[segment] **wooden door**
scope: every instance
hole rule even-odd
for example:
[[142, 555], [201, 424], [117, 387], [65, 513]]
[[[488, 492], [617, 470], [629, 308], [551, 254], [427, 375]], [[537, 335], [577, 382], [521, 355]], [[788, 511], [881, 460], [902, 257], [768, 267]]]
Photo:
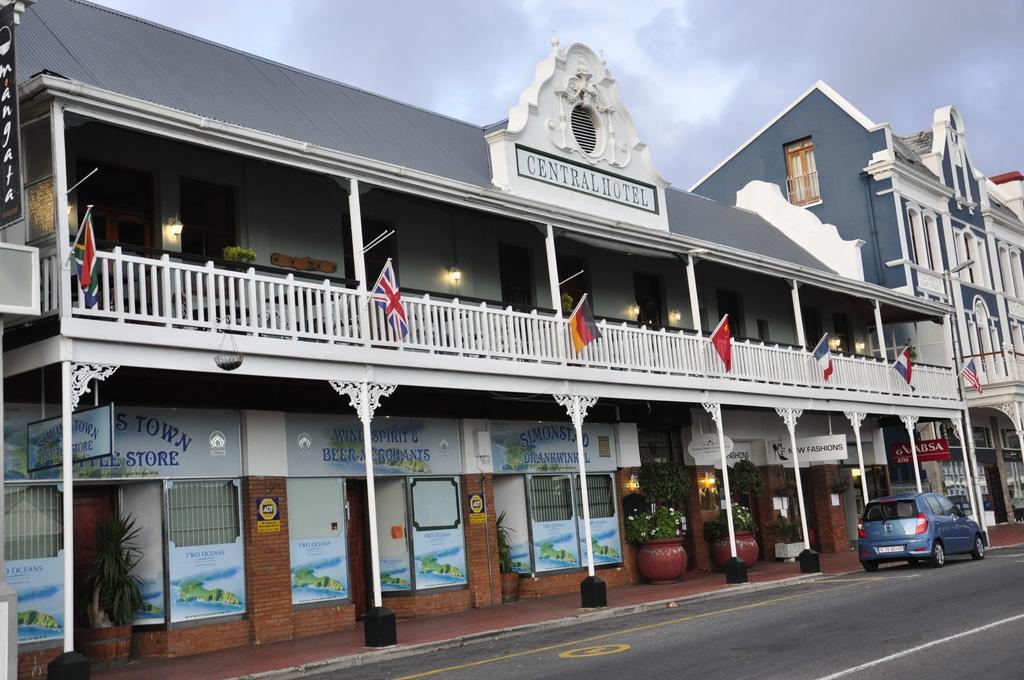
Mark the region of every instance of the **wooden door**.
[[1002, 483], [997, 465], [989, 463], [984, 465], [988, 494], [996, 523], [1004, 523], [1008, 521], [1007, 511], [1002, 488]]
[[352, 600], [357, 620], [365, 618], [369, 600], [372, 596], [372, 586], [368, 584], [369, 572], [367, 565], [369, 559], [367, 514], [366, 505], [366, 481], [348, 479], [346, 483], [346, 499], [348, 506], [347, 539], [350, 586]]
[[73, 494], [73, 509], [74, 571], [76, 580], [83, 576], [91, 563], [95, 548], [95, 527], [98, 522], [110, 518], [114, 511], [114, 494], [116, 487], [106, 486], [75, 486]]

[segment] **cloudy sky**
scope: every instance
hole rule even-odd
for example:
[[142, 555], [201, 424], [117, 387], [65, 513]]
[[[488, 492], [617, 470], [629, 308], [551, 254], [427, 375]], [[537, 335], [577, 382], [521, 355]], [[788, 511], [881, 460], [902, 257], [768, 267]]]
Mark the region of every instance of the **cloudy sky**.
[[980, 12], [971, 4], [941, 0], [868, 1], [845, 3], [798, 0], [775, 3], [647, 0], [636, 2], [466, 0], [366, 2], [339, 0], [297, 0], [255, 3], [250, 0], [99, 0], [102, 4], [224, 44], [467, 121], [484, 125], [502, 119], [532, 78], [534, 64], [546, 55], [553, 30], [564, 44], [580, 41], [602, 51], [662, 175], [679, 188], [687, 188], [819, 78], [825, 80], [875, 122], [890, 122], [898, 135], [929, 127], [935, 108], [954, 103], [964, 116], [970, 151], [979, 169], [989, 174], [1024, 168], [1024, 136], [1017, 131], [1024, 118], [1024, 2], [985, 2]]

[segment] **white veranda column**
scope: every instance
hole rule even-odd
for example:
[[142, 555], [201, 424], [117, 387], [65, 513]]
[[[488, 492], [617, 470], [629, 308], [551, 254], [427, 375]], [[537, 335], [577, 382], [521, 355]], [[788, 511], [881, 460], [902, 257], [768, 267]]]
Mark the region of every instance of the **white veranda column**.
[[559, 281], [559, 274], [557, 266], [557, 259], [555, 245], [554, 227], [551, 224], [546, 225], [545, 240], [545, 249], [547, 264], [549, 292], [552, 307], [555, 311], [557, 317], [561, 317], [563, 313], [562, 308]]
[[721, 404], [712, 402], [703, 402], [702, 406], [716, 423], [723, 478], [723, 488], [726, 500], [726, 514], [730, 545], [731, 557], [736, 559], [737, 555], [736, 539], [732, 509], [730, 482], [724, 440], [724, 434], [722, 420]]
[[790, 281], [792, 302], [794, 313], [794, 320], [797, 340], [799, 345], [805, 349], [808, 347], [804, 327], [799, 291], [799, 282], [795, 280]]
[[910, 445], [915, 478], [918, 494], [923, 491], [916, 448], [915, 433], [915, 428], [918, 421], [918, 416], [908, 415], [901, 415], [900, 418], [907, 430], [910, 441]]
[[62, 394], [61, 432], [62, 454], [61, 464], [63, 492], [62, 503], [64, 578], [64, 612], [65, 630], [63, 645], [64, 653], [74, 650], [74, 547], [73, 512], [73, 414], [84, 394], [91, 391], [89, 384], [92, 380], [105, 380], [117, 370], [118, 366], [91, 364], [78, 364], [65, 359], [61, 364]]
[[802, 409], [786, 408], [776, 408], [776, 412], [783, 420], [787, 427], [790, 436], [791, 448], [797, 493], [799, 511], [801, 522], [801, 527], [806, 551], [811, 549], [808, 530], [799, 464], [799, 456], [795, 436], [795, 424], [802, 414]]
[[886, 348], [883, 325], [881, 313], [880, 302], [875, 299], [874, 310], [874, 315], [876, 327], [876, 331], [878, 346], [881, 358], [884, 360], [888, 360], [888, 354]]
[[379, 556], [379, 544], [377, 524], [371, 428], [371, 422], [381, 398], [392, 395], [397, 386], [393, 384], [382, 384], [365, 381], [357, 382], [330, 381], [332, 388], [340, 395], [348, 397], [362, 424], [365, 472], [367, 487], [367, 502], [369, 518], [370, 546], [374, 602], [374, 606], [378, 608], [382, 607], [382, 599]]
[[967, 489], [968, 501], [971, 507], [972, 512], [983, 531], [985, 530], [984, 510], [982, 504], [983, 503], [979, 489], [972, 482], [972, 472], [969, 459], [968, 442], [965, 438], [963, 422], [960, 418], [953, 418], [950, 421], [954, 428], [957, 437], [961, 444], [965, 477], [965, 485]]
[[861, 482], [862, 496], [863, 502], [866, 506], [869, 500], [866, 478], [866, 474], [862, 446], [861, 434], [860, 429], [866, 414], [862, 412], [853, 412], [849, 411], [844, 413], [849, 421], [854, 431]]
[[597, 401], [597, 397], [573, 395], [554, 395], [556, 402], [565, 408], [573, 424], [575, 430], [582, 510], [583, 514], [588, 573], [591, 577], [595, 576], [589, 503], [589, 497], [585, 465], [585, 454], [583, 444], [582, 425], [588, 411]]
[[687, 261], [686, 265], [688, 294], [690, 303], [690, 309], [693, 327], [699, 336], [702, 334], [702, 325], [700, 316], [698, 295], [695, 274], [695, 255], [691, 253], [687, 257]]

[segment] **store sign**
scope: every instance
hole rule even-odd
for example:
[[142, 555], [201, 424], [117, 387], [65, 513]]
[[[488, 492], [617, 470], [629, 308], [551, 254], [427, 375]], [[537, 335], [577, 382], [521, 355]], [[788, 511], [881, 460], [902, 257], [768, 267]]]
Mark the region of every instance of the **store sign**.
[[654, 214], [659, 212], [656, 187], [647, 184], [578, 164], [525, 147], [517, 145], [517, 172], [519, 176], [568, 189]]
[[[375, 475], [462, 474], [461, 452], [457, 420], [403, 418], [376, 418], [371, 430]], [[286, 417], [286, 435], [288, 443], [288, 471], [291, 476], [365, 476], [365, 469], [362, 425], [356, 417], [288, 413]]]
[[462, 528], [453, 528], [426, 530], [413, 529], [413, 545], [416, 570], [416, 590], [467, 584], [468, 579]]
[[22, 215], [22, 188], [21, 163], [19, 137], [20, 131], [17, 90], [15, 35], [15, 3], [11, 2], [0, 11], [0, 228], [20, 219]]
[[290, 539], [291, 580], [292, 604], [347, 598], [350, 594], [348, 590], [347, 548], [344, 536], [326, 536], [317, 538]]
[[5, 563], [5, 582], [18, 594], [17, 627], [19, 644], [64, 638], [64, 606], [63, 551], [59, 551], [55, 557], [24, 560], [12, 560]]
[[[829, 462], [845, 460], [848, 454], [845, 435], [827, 435], [795, 439], [801, 467], [813, 462]], [[768, 465], [779, 465], [792, 466], [793, 456], [792, 448], [789, 440], [768, 441], [767, 454]]]
[[257, 515], [256, 519], [257, 529], [257, 533], [268, 533], [279, 532], [281, 527], [278, 497], [262, 497], [256, 499]]
[[575, 519], [558, 521], [532, 521], [532, 528], [534, 559], [537, 572], [544, 572], [568, 569], [574, 569], [580, 567], [580, 547], [577, 537], [577, 529]]
[[[242, 537], [240, 535], [234, 543], [178, 547], [171, 540], [168, 547], [168, 559], [170, 570], [170, 621], [175, 622], [244, 613], [246, 608], [245, 580]], [[261, 559], [256, 554], [253, 559]]]
[[[518, 421], [490, 421], [493, 469], [495, 473], [512, 473], [571, 472], [578, 471], [578, 458], [575, 429], [570, 423]], [[584, 461], [588, 472], [616, 471], [616, 459], [613, 449], [613, 429], [611, 425], [595, 423], [583, 425], [583, 437]]]
[[[698, 435], [691, 440], [686, 449], [696, 465], [720, 465], [721, 455], [721, 449], [717, 433], [710, 433], [705, 435]], [[734, 449], [734, 441], [727, 436], [723, 437], [727, 457]]]
[[[949, 444], [946, 438], [916, 441], [915, 446], [918, 462], [941, 461], [947, 461], [951, 460]], [[893, 464], [911, 464], [913, 460], [909, 442], [902, 442], [891, 445], [891, 455]]]
[[[622, 551], [618, 517], [614, 515], [610, 517], [591, 518], [591, 534], [594, 565], [622, 563]], [[586, 538], [584, 522], [581, 516], [578, 520], [579, 553], [582, 561], [586, 562]]]
[[[113, 410], [113, 422], [103, 415], [103, 407], [74, 414], [72, 421], [73, 447], [84, 455], [103, 450], [112, 438], [113, 454], [74, 462], [74, 479], [200, 478], [231, 478], [241, 475], [240, 419], [237, 411], [142, 408], [116, 406]], [[62, 431], [59, 417], [37, 422], [39, 406], [9, 405], [5, 407], [5, 479], [56, 479], [60, 477], [59, 457], [62, 445]]]

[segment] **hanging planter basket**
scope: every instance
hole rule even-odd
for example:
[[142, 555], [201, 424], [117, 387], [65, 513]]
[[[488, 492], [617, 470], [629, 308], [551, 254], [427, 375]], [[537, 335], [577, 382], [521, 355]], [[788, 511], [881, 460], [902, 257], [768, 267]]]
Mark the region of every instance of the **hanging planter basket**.
[[[219, 353], [214, 358], [216, 365], [221, 369], [229, 372], [235, 370], [241, 366], [245, 357], [238, 351], [234, 341], [230, 334], [225, 333], [222, 340]], [[230, 341], [230, 347], [226, 349], [225, 344]]]

